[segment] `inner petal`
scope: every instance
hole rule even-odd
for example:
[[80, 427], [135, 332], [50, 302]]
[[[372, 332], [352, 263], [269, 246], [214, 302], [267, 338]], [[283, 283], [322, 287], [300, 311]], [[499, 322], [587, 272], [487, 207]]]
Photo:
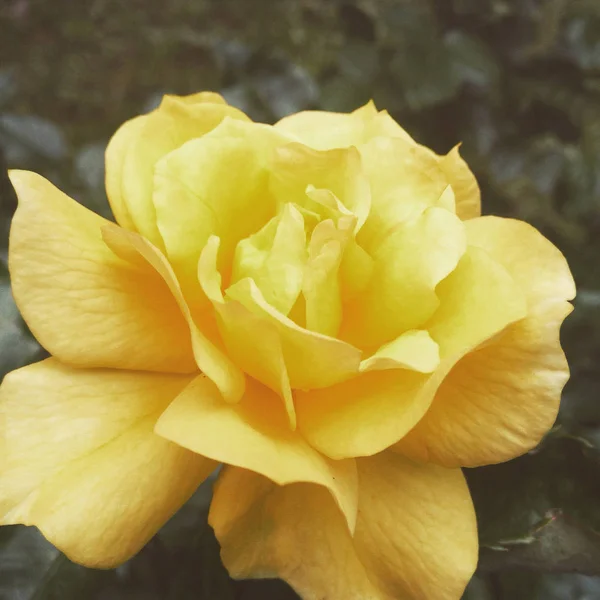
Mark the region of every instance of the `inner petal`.
[[439, 301], [435, 291], [437, 284], [453, 271], [466, 248], [466, 237], [463, 224], [454, 214], [442, 208], [431, 207], [412, 219], [399, 225], [382, 240], [372, 255], [374, 261], [373, 272], [366, 290], [357, 296], [344, 307], [344, 318], [340, 331], [341, 338], [363, 349], [375, 349], [409, 330], [418, 328], [430, 318], [439, 306]]

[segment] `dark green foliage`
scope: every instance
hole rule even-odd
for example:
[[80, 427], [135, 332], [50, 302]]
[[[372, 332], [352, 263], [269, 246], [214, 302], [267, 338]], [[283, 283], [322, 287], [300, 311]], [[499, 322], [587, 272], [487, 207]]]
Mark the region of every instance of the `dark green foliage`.
[[[0, 367], [0, 374], [45, 356], [19, 317], [10, 293], [6, 262], [9, 221], [16, 204], [4, 167], [36, 169], [92, 209], [110, 216], [103, 188], [103, 148], [114, 129], [127, 118], [155, 106], [162, 93], [216, 89], [257, 120], [271, 121], [307, 107], [349, 111], [371, 98], [388, 110], [420, 141], [443, 153], [462, 140], [462, 150], [483, 187], [484, 212], [523, 218], [542, 230], [567, 255], [579, 288], [576, 310], [563, 329], [563, 339], [573, 373], [565, 392], [557, 426], [537, 452], [506, 464], [468, 471], [477, 510], [482, 544], [480, 571], [465, 593], [466, 600], [567, 600], [599, 597], [600, 533], [600, 259], [600, 1], [591, 0], [173, 0], [169, 2], [105, 0], [4, 0], [0, 1]], [[229, 579], [218, 558], [218, 546], [206, 522], [206, 497], [191, 502], [137, 557], [116, 571], [98, 572], [77, 567], [56, 553], [34, 530], [17, 527], [0, 529], [0, 600], [88, 599], [211, 600], [293, 599], [295, 595], [282, 582], [234, 582]]]

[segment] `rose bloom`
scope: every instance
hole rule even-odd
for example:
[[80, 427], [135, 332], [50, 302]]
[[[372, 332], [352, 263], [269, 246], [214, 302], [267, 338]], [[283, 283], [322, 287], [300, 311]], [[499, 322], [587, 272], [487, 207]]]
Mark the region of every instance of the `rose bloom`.
[[559, 326], [570, 310], [575, 287], [563, 255], [533, 227], [516, 220], [481, 216], [478, 184], [456, 148], [443, 157], [416, 143], [390, 116], [370, 103], [350, 114], [302, 111], [271, 126], [255, 123], [216, 94], [202, 93], [186, 97], [166, 96], [157, 110], [124, 123], [110, 142], [106, 155], [106, 186], [116, 225], [90, 212], [34, 172], [10, 172], [20, 201], [10, 232], [9, 264], [14, 297], [30, 329], [53, 357], [7, 375], [0, 390], [0, 522], [34, 525], [73, 561], [93, 567], [115, 567], [135, 554], [221, 463], [208, 519], [221, 545], [223, 561], [233, 578], [281, 577], [306, 600], [458, 599], [475, 568], [478, 548], [474, 508], [460, 468], [504, 462], [533, 448], [553, 423], [568, 370], [559, 342]]

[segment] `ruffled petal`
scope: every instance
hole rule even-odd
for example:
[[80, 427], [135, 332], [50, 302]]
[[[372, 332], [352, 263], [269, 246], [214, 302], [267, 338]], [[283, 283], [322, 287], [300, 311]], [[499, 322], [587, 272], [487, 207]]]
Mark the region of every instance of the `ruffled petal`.
[[[226, 401], [235, 403], [243, 396], [245, 383], [244, 375], [238, 366], [234, 364], [223, 350], [218, 335], [214, 330], [216, 325], [211, 322], [210, 316], [205, 313], [198, 317], [192, 314], [173, 270], [163, 254], [146, 239], [134, 232], [127, 231], [111, 224], [102, 228], [103, 239], [115, 254], [135, 265], [141, 264], [154, 270], [163, 280], [169, 289], [189, 327], [188, 336], [190, 337], [194, 358], [199, 369], [212, 379]], [[202, 323], [202, 328], [198, 325], [197, 321]]]
[[244, 398], [237, 405], [228, 405], [222, 402], [214, 385], [207, 378], [199, 377], [177, 397], [160, 418], [155, 429], [158, 434], [206, 457], [259, 473], [279, 485], [300, 482], [316, 483], [328, 490], [345, 516], [347, 526], [353, 531], [356, 518], [357, 487], [356, 466], [354, 460], [332, 461], [313, 450], [299, 434], [290, 430], [287, 424], [287, 416], [282, 408], [276, 395], [260, 384], [249, 379]]
[[13, 220], [10, 238], [9, 264], [14, 296], [23, 316], [34, 334], [44, 347], [63, 362], [84, 367], [108, 367], [157, 371], [190, 372], [196, 370], [187, 325], [168, 287], [154, 269], [144, 264], [133, 265], [117, 257], [102, 240], [101, 229], [112, 224], [91, 212], [61, 192], [45, 179], [33, 173], [13, 170], [10, 175], [19, 197], [19, 206]]
[[334, 205], [330, 206], [307, 193], [307, 188], [327, 190], [341, 203], [341, 208], [356, 216], [356, 229], [360, 229], [367, 218], [370, 210], [371, 199], [369, 183], [363, 172], [360, 154], [355, 147], [325, 151], [317, 151], [301, 144], [288, 144], [277, 149], [271, 168], [269, 187], [273, 195], [281, 203], [293, 202], [320, 215], [322, 219], [330, 218], [340, 211]]
[[225, 279], [229, 283], [235, 249], [239, 241], [261, 229], [276, 213], [276, 205], [268, 190], [268, 163], [277, 145], [289, 142], [269, 126], [226, 119], [218, 128], [201, 138], [190, 141], [162, 158], [156, 166], [154, 198], [159, 228], [166, 250], [166, 255], [173, 267], [188, 300], [193, 306], [207, 302], [197, 280], [197, 265], [200, 254], [210, 235], [219, 236], [222, 240], [219, 258], [219, 268]]
[[[573, 308], [565, 300], [573, 297], [575, 292], [573, 280], [563, 255], [531, 226], [515, 220], [485, 217], [467, 222], [469, 242], [480, 247], [498, 266], [502, 264], [528, 302], [527, 314], [458, 362], [442, 385], [430, 409], [421, 422], [395, 447], [399, 451], [422, 460], [429, 460], [448, 466], [476, 466], [506, 461], [534, 448], [556, 419], [562, 389], [569, 376], [568, 365], [560, 346], [559, 333], [561, 323]], [[490, 295], [487, 301], [482, 297], [477, 305], [480, 309], [464, 315], [462, 323], [492, 322], [484, 313], [492, 307], [505, 307], [507, 303], [489, 286]], [[461, 327], [459, 319], [456, 323], [457, 330]]]
[[268, 303], [285, 315], [289, 313], [301, 292], [304, 269], [307, 260], [306, 251], [306, 236], [303, 216], [292, 204], [287, 203], [277, 216], [272, 218], [260, 231], [240, 241], [236, 247], [233, 265], [232, 283], [247, 277], [253, 278]]
[[201, 93], [183, 97], [166, 95], [158, 108], [150, 113], [133, 119], [125, 123], [115, 134], [108, 145], [106, 153], [106, 180], [108, 197], [117, 221], [124, 227], [138, 231], [160, 248], [164, 249], [157, 222], [156, 211], [153, 202], [153, 180], [155, 164], [164, 156], [189, 140], [200, 137], [212, 130], [226, 117], [243, 121], [249, 121], [248, 117], [234, 107], [227, 105], [217, 93]]
[[505, 267], [521, 288], [528, 300], [529, 306], [533, 307], [540, 302], [551, 300], [572, 300], [575, 296], [575, 283], [566, 260], [560, 251], [531, 225], [518, 220], [489, 216], [471, 220], [465, 224], [469, 244], [484, 249], [498, 262]]
[[472, 219], [481, 216], [481, 196], [479, 186], [473, 173], [459, 153], [459, 146], [456, 146], [447, 154], [443, 156], [436, 156], [439, 162], [439, 166], [444, 172], [448, 182], [452, 187], [456, 200], [456, 213], [462, 220]]
[[333, 600], [393, 600], [399, 598], [410, 600], [458, 600], [475, 568], [477, 560], [477, 538], [475, 516], [467, 487], [460, 470], [449, 470], [432, 465], [421, 465], [388, 453], [358, 461], [360, 478], [359, 513], [354, 538], [350, 536], [339, 511], [324, 492], [316, 486], [302, 485], [279, 486], [243, 469], [227, 468], [222, 472], [216, 485], [209, 520], [221, 544], [223, 561], [232, 576], [238, 578], [278, 577], [284, 579], [306, 600], [329, 598]]
[[[369, 250], [386, 238], [388, 233], [399, 225], [417, 217], [428, 207], [440, 206], [445, 198], [443, 194], [448, 186], [447, 178], [433, 153], [425, 147], [417, 145], [414, 141], [400, 138], [376, 137], [360, 147], [363, 168], [371, 187], [371, 209], [367, 220], [358, 237], [359, 243]], [[450, 207], [453, 213], [455, 206]]]
[[377, 370], [400, 369], [409, 369], [423, 373], [432, 373], [440, 363], [439, 348], [437, 344], [431, 337], [427, 331], [421, 330], [409, 330], [391, 342], [382, 346], [371, 356], [361, 362], [360, 371], [364, 372]]
[[93, 567], [107, 568], [116, 566], [135, 554], [191, 495], [197, 487], [216, 467], [216, 463], [177, 446], [154, 434], [153, 427], [160, 413], [190, 380], [189, 376], [166, 375], [123, 371], [70, 369], [52, 358], [8, 374], [0, 389], [0, 436], [2, 440], [2, 460], [0, 464], [0, 522], [7, 524], [19, 523], [37, 526], [48, 539], [74, 561]]
[[299, 430], [312, 446], [324, 454], [334, 459], [372, 455], [382, 451], [402, 438], [422, 417], [429, 407], [441, 378], [436, 375], [428, 375], [405, 369], [395, 369], [382, 371], [369, 371], [347, 381], [327, 388], [308, 391], [295, 391], [295, 404]]
[[433, 314], [439, 305], [436, 287], [440, 281], [453, 271], [466, 248], [466, 237], [463, 224], [454, 214], [442, 208], [430, 207], [412, 219], [400, 225], [383, 240], [372, 254], [374, 262], [373, 270], [367, 289], [344, 308], [344, 318], [340, 332], [341, 338], [361, 348], [376, 348], [411, 329], [420, 328]]
[[[317, 150], [328, 150], [357, 146], [365, 158], [365, 144], [379, 147], [378, 155], [385, 148], [397, 148], [396, 161], [391, 165], [392, 152], [381, 164], [376, 170], [374, 178], [368, 177], [372, 185], [379, 186], [382, 178], [394, 181], [394, 185], [403, 188], [402, 181], [405, 177], [398, 177], [398, 171], [411, 162], [413, 167], [407, 174], [420, 188], [413, 189], [417, 197], [435, 181], [429, 181], [427, 186], [423, 186], [427, 177], [439, 180], [440, 170], [447, 185], [452, 185], [456, 198], [456, 214], [462, 219], [469, 219], [480, 216], [480, 191], [475, 177], [464, 160], [460, 156], [457, 146], [445, 155], [437, 155], [428, 148], [417, 143], [386, 111], [377, 111], [373, 102], [369, 103], [351, 113], [333, 113], [322, 111], [304, 111], [285, 118], [278, 122], [275, 127], [294, 137], [299, 141]], [[389, 203], [388, 211], [402, 213], [406, 208], [397, 203]], [[374, 207], [377, 201], [375, 192], [373, 199]]]
[[[245, 371], [273, 389], [280, 389], [273, 382], [280, 382], [281, 360], [282, 356], [291, 389], [308, 389], [326, 387], [350, 377], [358, 372], [361, 356], [360, 351], [352, 346], [334, 338], [309, 331], [299, 326], [267, 303], [253, 280], [249, 278], [242, 279], [228, 288], [224, 298], [221, 289], [221, 278], [216, 266], [219, 239], [213, 236], [208, 242], [199, 260], [199, 278], [204, 291], [211, 300], [219, 316], [219, 328], [229, 353]], [[266, 369], [277, 378], [271, 379]], [[256, 340], [261, 338], [261, 343], [257, 345]]]

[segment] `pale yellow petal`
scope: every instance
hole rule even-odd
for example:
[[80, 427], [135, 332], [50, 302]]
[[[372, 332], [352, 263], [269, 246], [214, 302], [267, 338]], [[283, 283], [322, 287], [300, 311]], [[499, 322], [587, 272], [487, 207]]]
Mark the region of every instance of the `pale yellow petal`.
[[275, 394], [259, 383], [249, 380], [244, 398], [237, 405], [228, 405], [222, 402], [214, 385], [206, 378], [199, 377], [179, 395], [160, 418], [156, 427], [157, 433], [201, 455], [262, 474], [279, 485], [300, 482], [316, 483], [329, 491], [345, 516], [349, 529], [355, 529], [357, 490], [356, 466], [354, 460], [332, 461], [319, 454], [297, 433], [291, 431], [287, 425], [287, 416]]
[[442, 208], [431, 207], [412, 219], [400, 225], [384, 238], [372, 254], [374, 262], [373, 271], [366, 290], [354, 298], [345, 308], [340, 337], [362, 348], [376, 348], [392, 340], [408, 330], [421, 327], [434, 313], [440, 304], [435, 289], [438, 283], [454, 270], [466, 247], [466, 237], [462, 222], [453, 214]]
[[236, 247], [233, 265], [232, 284], [246, 277], [252, 278], [260, 289], [267, 302], [283, 314], [287, 315], [296, 301], [301, 291], [305, 264], [307, 260], [306, 251], [306, 236], [303, 215], [289, 202], [283, 208], [281, 212], [256, 233], [240, 241]]
[[[370, 124], [377, 116], [377, 110], [371, 101], [364, 106], [350, 113], [339, 113], [323, 111], [303, 111], [284, 118], [275, 124], [275, 128], [295, 137], [299, 141], [308, 146], [317, 150], [327, 150], [358, 145], [368, 139], [370, 133], [369, 128]], [[385, 126], [385, 123], [380, 123], [378, 127]]]
[[295, 404], [299, 430], [312, 446], [333, 459], [370, 455], [380, 452], [402, 438], [423, 416], [429, 407], [441, 378], [436, 375], [429, 375], [410, 370], [394, 369], [382, 371], [371, 371], [342, 383], [327, 388], [305, 392], [295, 391]]
[[342, 302], [341, 289], [343, 284], [340, 269], [347, 246], [353, 242], [352, 232], [357, 219], [346, 216], [338, 219], [337, 227], [330, 218], [320, 222], [313, 230], [308, 249], [308, 260], [305, 268], [302, 286], [302, 292], [305, 304], [305, 316], [304, 323], [307, 329], [332, 337], [336, 337], [342, 320]]
[[154, 198], [159, 229], [165, 244], [166, 254], [180, 281], [186, 297], [194, 305], [204, 301], [197, 278], [197, 265], [200, 254], [210, 235], [219, 236], [222, 240], [219, 258], [219, 267], [226, 281], [230, 279], [235, 248], [239, 241], [256, 232], [275, 215], [275, 202], [268, 192], [268, 176], [267, 165], [276, 145], [288, 141], [266, 125], [241, 123], [228, 119], [209, 134], [189, 142], [162, 158], [156, 166]]
[[[398, 187], [397, 196], [407, 195], [400, 190], [413, 190], [413, 200], [424, 201], [429, 194], [426, 190], [434, 184], [440, 185], [440, 172], [444, 183], [452, 185], [456, 198], [456, 212], [461, 219], [469, 219], [480, 216], [480, 191], [474, 175], [460, 155], [457, 146], [445, 155], [439, 155], [417, 142], [385, 111], [378, 111], [372, 102], [351, 113], [333, 113], [321, 111], [305, 111], [287, 117], [278, 122], [275, 127], [293, 136], [299, 141], [317, 150], [328, 150], [358, 146], [365, 161], [372, 160], [366, 155], [380, 155], [381, 163], [370, 161], [375, 168], [369, 172], [370, 184], [381, 190], [382, 178]], [[373, 198], [374, 211], [373, 224], [364, 238], [374, 235], [379, 203], [385, 212], [400, 215], [408, 209], [399, 202], [395, 202], [374, 191]], [[404, 170], [410, 163], [411, 169]], [[395, 147], [395, 152], [388, 151]]]
[[105, 185], [110, 206], [117, 223], [126, 229], [135, 230], [136, 226], [129, 211], [126, 200], [122, 192], [124, 163], [129, 147], [145, 127], [146, 117], [142, 115], [128, 121], [121, 126], [117, 134], [112, 137], [107, 146], [105, 153]]
[[356, 216], [356, 228], [360, 229], [367, 218], [370, 209], [371, 199], [369, 184], [362, 168], [360, 154], [355, 147], [325, 151], [318, 151], [301, 144], [287, 144], [277, 149], [271, 168], [269, 188], [279, 204], [292, 202], [318, 213], [323, 218], [331, 218], [333, 213], [340, 212], [335, 204], [327, 206], [327, 198], [320, 200], [307, 193], [307, 189], [328, 190], [346, 211]]
[[464, 220], [475, 218], [481, 216], [481, 196], [479, 186], [475, 177], [465, 161], [460, 155], [458, 145], [447, 154], [443, 156], [437, 156], [440, 168], [444, 171], [448, 182], [453, 188], [456, 199], [456, 212], [459, 217]]
[[560, 325], [571, 310], [571, 305], [565, 302], [550, 302], [539, 306], [525, 318], [512, 325], [491, 342], [468, 354], [454, 367], [441, 386], [429, 411], [417, 425], [394, 449], [420, 460], [426, 460], [449, 466], [464, 466], [471, 467], [507, 461], [535, 447], [552, 426], [557, 414], [562, 390], [569, 376], [568, 364], [560, 347], [559, 338]]
[[189, 328], [188, 336], [190, 337], [194, 358], [199, 369], [212, 379], [227, 402], [237, 402], [243, 395], [245, 382], [244, 375], [238, 365], [234, 364], [220, 346], [216, 335], [208, 336], [207, 331], [212, 331], [206, 312], [197, 319], [192, 314], [174, 272], [162, 253], [146, 239], [134, 232], [130, 232], [114, 226], [109, 225], [103, 228], [102, 233], [105, 242], [117, 255], [135, 264], [140, 263], [153, 269], [163, 280], [172, 294]]
[[301, 390], [327, 387], [351, 377], [358, 372], [362, 353], [355, 347], [337, 339], [302, 328], [267, 304], [255, 284], [249, 278], [238, 282], [227, 289], [227, 297], [238, 302], [252, 313], [275, 327], [278, 332], [290, 382], [292, 388]]
[[438, 345], [431, 337], [427, 331], [421, 330], [409, 330], [394, 340], [382, 346], [371, 356], [361, 362], [360, 371], [363, 372], [376, 370], [399, 369], [409, 369], [424, 373], [430, 373], [434, 371], [440, 362]]
[[440, 167], [436, 158], [431, 151], [409, 140], [398, 138], [376, 137], [360, 147], [360, 151], [363, 169], [371, 187], [371, 209], [367, 220], [358, 237], [359, 243], [369, 250], [386, 238], [388, 233], [400, 224], [414, 219], [428, 207], [438, 206], [448, 185], [447, 177]]
[[216, 485], [209, 520], [222, 547], [222, 559], [232, 576], [238, 578], [256, 578], [279, 577], [286, 581], [306, 600], [336, 599], [346, 600], [458, 600], [475, 568], [477, 560], [477, 537], [475, 515], [466, 484], [460, 471], [413, 463], [403, 458], [386, 454], [358, 461], [361, 484], [357, 527], [353, 538], [349, 535], [339, 511], [324, 492], [316, 486], [298, 484], [281, 487], [243, 469], [227, 468], [222, 472]]
[[108, 367], [160, 371], [191, 372], [196, 369], [187, 326], [168, 287], [154, 269], [146, 265], [133, 265], [117, 257], [102, 241], [101, 229], [112, 224], [69, 198], [40, 176], [30, 172], [12, 171], [10, 177], [19, 197], [19, 206], [13, 220], [10, 238], [9, 265], [15, 299], [32, 332], [47, 350], [64, 362], [79, 366], [94, 367]]
[[465, 224], [469, 244], [482, 248], [507, 269], [526, 295], [530, 307], [544, 300], [572, 300], [575, 296], [575, 285], [568, 264], [560, 251], [531, 225], [518, 220], [487, 216], [472, 220]]
[[450, 359], [457, 360], [462, 356], [501, 331], [509, 325], [525, 317], [527, 313], [526, 299], [517, 282], [504, 267], [483, 250], [470, 246], [453, 272], [439, 284], [436, 290], [441, 305], [427, 325], [427, 329], [434, 340], [438, 343], [442, 360]]
[[106, 169], [107, 191], [116, 217], [123, 226], [136, 230], [160, 248], [164, 249], [157, 223], [156, 211], [153, 203], [153, 180], [155, 164], [164, 156], [189, 140], [200, 137], [213, 129], [226, 117], [245, 121], [250, 120], [241, 111], [222, 102], [217, 95], [200, 94], [186, 97], [165, 96], [159, 108], [148, 114], [127, 122], [116, 132], [108, 146], [106, 156]]
[[254, 314], [246, 307], [236, 301], [225, 301], [221, 288], [221, 276], [217, 268], [218, 253], [220, 240], [215, 236], [211, 236], [201, 254], [198, 266], [199, 281], [205, 294], [210, 300], [216, 312], [218, 330], [229, 355], [236, 366], [278, 394], [282, 400], [288, 416], [289, 425], [293, 431], [296, 427], [296, 418], [289, 378], [285, 362], [279, 333], [273, 324]]
[[160, 413], [190, 380], [189, 376], [165, 375], [119, 371], [70, 369], [52, 358], [8, 374], [0, 389], [0, 431], [2, 459], [0, 463], [0, 520], [6, 524], [20, 523], [37, 526], [48, 539], [74, 561], [93, 567], [114, 567], [133, 556], [190, 496], [206, 476], [216, 467], [216, 463], [166, 441], [153, 433], [153, 427]]
[[[488, 252], [485, 269], [488, 273], [502, 264], [511, 275], [515, 285], [527, 299], [527, 315], [459, 361], [440, 388], [431, 408], [422, 421], [397, 446], [398, 450], [421, 459], [426, 459], [450, 466], [475, 466], [505, 461], [521, 454], [534, 447], [553, 424], [558, 408], [562, 389], [568, 378], [568, 366], [560, 346], [559, 333], [561, 323], [573, 307], [563, 300], [573, 298], [575, 291], [572, 277], [562, 254], [532, 227], [517, 221], [484, 216], [466, 223], [469, 241]], [[485, 315], [486, 307], [506, 307], [510, 302], [482, 280], [481, 296], [478, 301], [474, 296], [470, 306], [479, 306], [480, 310], [467, 312], [455, 322], [455, 332], [464, 331], [466, 323], [492, 323], [494, 315]], [[448, 314], [456, 309], [450, 306]], [[486, 302], [483, 293], [490, 297]]]

